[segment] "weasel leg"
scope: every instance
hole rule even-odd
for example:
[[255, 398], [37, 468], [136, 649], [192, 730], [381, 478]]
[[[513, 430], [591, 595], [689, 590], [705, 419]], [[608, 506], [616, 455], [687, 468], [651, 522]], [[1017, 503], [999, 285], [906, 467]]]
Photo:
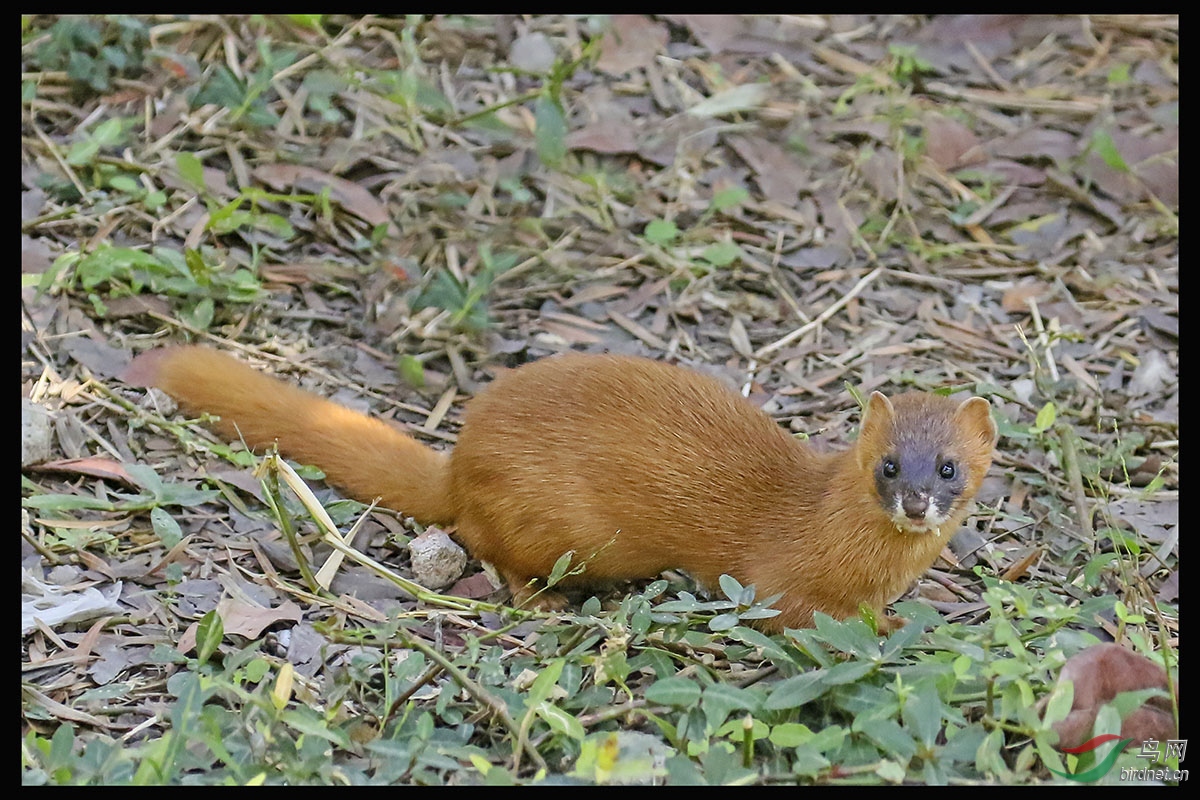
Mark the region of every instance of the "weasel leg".
[[511, 570], [499, 570], [509, 589], [512, 596], [513, 606], [533, 608], [546, 611], [555, 611], [560, 610], [568, 604], [566, 597], [560, 593], [545, 588], [542, 581]]

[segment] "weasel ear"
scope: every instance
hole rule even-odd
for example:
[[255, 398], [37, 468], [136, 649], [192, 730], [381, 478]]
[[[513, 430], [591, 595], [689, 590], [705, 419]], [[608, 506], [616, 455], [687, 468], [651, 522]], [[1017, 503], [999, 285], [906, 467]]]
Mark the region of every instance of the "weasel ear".
[[955, 424], [962, 427], [969, 435], [990, 446], [994, 447], [998, 439], [998, 429], [991, 415], [990, 405], [986, 399], [979, 397], [971, 397], [961, 403], [955, 412], [954, 418]]
[[863, 418], [862, 427], [864, 431], [870, 426], [877, 426], [894, 418], [895, 414], [891, 401], [879, 391], [874, 391], [870, 396]]
[[861, 424], [858, 440], [855, 448], [861, 470], [871, 468], [870, 462], [881, 456], [883, 447], [882, 440], [890, 428], [895, 416], [894, 407], [888, 398], [879, 391], [874, 391], [870, 396]]

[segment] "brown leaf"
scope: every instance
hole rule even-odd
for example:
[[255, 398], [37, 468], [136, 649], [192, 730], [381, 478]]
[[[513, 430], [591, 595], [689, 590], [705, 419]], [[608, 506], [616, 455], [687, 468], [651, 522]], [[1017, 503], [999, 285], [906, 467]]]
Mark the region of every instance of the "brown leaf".
[[134, 486], [138, 485], [126, 471], [123, 464], [108, 458], [94, 456], [74, 459], [65, 459], [47, 462], [31, 467], [31, 471], [42, 472], [59, 472], [69, 474], [84, 475], [119, 481], [129, 486]]
[[1062, 353], [1060, 357], [1061, 363], [1080, 383], [1087, 387], [1092, 391], [1098, 394], [1101, 391], [1095, 379], [1087, 370], [1087, 369], [1068, 353]]
[[731, 344], [738, 353], [748, 359], [753, 357], [753, 349], [743, 322], [739, 316], [734, 316], [729, 330]]
[[132, 295], [123, 297], [117, 297], [105, 300], [105, 309], [104, 318], [112, 320], [131, 317], [136, 317], [146, 314], [157, 314], [161, 316], [170, 316], [171, 306], [166, 298], [156, 295]]
[[897, 154], [889, 147], [880, 147], [875, 149], [861, 166], [860, 171], [865, 181], [879, 198], [889, 202], [896, 200], [899, 195], [899, 170], [900, 160]]
[[333, 656], [349, 647], [331, 642], [327, 637], [317, 632], [313, 626], [306, 622], [300, 622], [292, 628], [287, 653], [288, 661], [295, 665], [297, 673], [311, 678], [325, 664], [332, 663]]
[[1126, 462], [1124, 466], [1113, 467], [1100, 471], [1100, 477], [1104, 480], [1116, 484], [1140, 487], [1146, 486], [1156, 477], [1163, 467], [1162, 455], [1150, 454], [1134, 467], [1130, 461]]
[[786, 206], [795, 205], [799, 188], [808, 185], [809, 174], [790, 153], [778, 145], [759, 137], [734, 136], [727, 139], [728, 143], [755, 173], [755, 180], [765, 196]]
[[1157, 597], [1160, 602], [1173, 603], [1178, 601], [1179, 597], [1179, 569], [1173, 569], [1158, 589]]
[[930, 114], [925, 123], [926, 145], [926, 153], [942, 170], [952, 170], [982, 161], [984, 156], [978, 138], [972, 130], [957, 120], [938, 114]]
[[666, 342], [634, 320], [614, 310], [609, 309], [609, 318], [620, 327], [656, 350], [662, 350], [666, 348]]
[[1158, 199], [1169, 207], [1174, 208], [1178, 207], [1179, 201], [1179, 171], [1177, 155], [1171, 155], [1160, 158], [1152, 157], [1134, 166], [1134, 172], [1144, 183], [1147, 189]]
[[808, 45], [824, 32], [825, 24], [819, 20], [801, 24], [794, 22], [782, 23], [779, 19], [760, 15], [696, 14], [692, 15], [668, 15], [666, 18], [678, 25], [687, 27], [699, 42], [714, 54], [731, 53], [770, 55], [777, 54], [785, 59], [798, 61], [808, 57]]
[[1143, 199], [1144, 187], [1150, 189], [1158, 199], [1169, 206], [1177, 206], [1179, 198], [1178, 173], [1178, 129], [1145, 135], [1124, 130], [1111, 131], [1112, 142], [1129, 171], [1109, 166], [1094, 148], [1089, 154], [1079, 171], [1082, 178], [1093, 180], [1099, 188], [1115, 199], [1128, 202]]
[[554, 335], [571, 345], [582, 344], [594, 344], [604, 340], [597, 334], [582, 330], [570, 324], [566, 324], [542, 318], [537, 325], [547, 333]]
[[[224, 199], [231, 199], [237, 196], [238, 192], [228, 184], [228, 173], [214, 167], [205, 166], [202, 171], [206, 190], [215, 196]], [[163, 169], [159, 174], [164, 186], [190, 194], [194, 194], [196, 190], [192, 184], [184, 179], [173, 169]]]
[[569, 133], [566, 139], [566, 146], [572, 150], [588, 150], [599, 153], [632, 153], [637, 151], [638, 145], [633, 119], [627, 114], [601, 118]]
[[932, 601], [940, 603], [956, 603], [960, 601], [960, 597], [944, 586], [934, 581], [923, 581], [918, 582], [917, 591], [919, 596]]
[[286, 620], [296, 622], [300, 621], [302, 612], [298, 605], [291, 601], [286, 601], [274, 608], [264, 608], [229, 599], [225, 599], [219, 604], [217, 609], [222, 618], [225, 633], [241, 635], [251, 639], [257, 638], [264, 629], [277, 622]]
[[101, 341], [84, 336], [69, 338], [62, 343], [62, 348], [76, 361], [85, 366], [94, 374], [103, 378], [119, 377], [126, 369], [130, 362], [130, 353]]
[[335, 593], [341, 595], [351, 595], [363, 602], [375, 607], [385, 606], [397, 600], [410, 598], [408, 593], [387, 579], [364, 567], [344, 564], [334, 578], [330, 588]]
[[718, 125], [711, 120], [702, 119], [686, 114], [681, 114], [649, 125], [638, 139], [637, 154], [644, 159], [660, 166], [670, 166], [681, 153], [686, 161], [698, 160], [715, 148], [718, 138]]
[[1014, 31], [1024, 23], [1024, 15], [949, 14], [936, 17], [917, 31], [912, 40], [920, 43], [920, 58], [943, 72], [966, 71], [970, 74], [980, 71], [964, 45], [967, 41], [986, 58], [993, 58], [1012, 51], [1014, 41]]
[[571, 296], [561, 301], [561, 305], [565, 308], [570, 308], [590, 302], [626, 294], [630, 291], [628, 287], [607, 283], [593, 283], [575, 290]]
[[416, 183], [448, 183], [466, 181], [476, 178], [480, 171], [480, 166], [475, 155], [463, 147], [453, 144], [440, 147], [432, 147], [422, 153], [413, 166], [412, 170], [407, 177], [410, 185]]
[[1029, 313], [1029, 307], [1027, 301], [1032, 298], [1036, 299], [1041, 297], [1047, 292], [1048, 288], [1045, 284], [1035, 280], [1030, 280], [1014, 285], [1005, 291], [1001, 300], [1001, 306], [1007, 313]]
[[995, 155], [1019, 160], [1035, 158], [1048, 159], [1057, 164], [1064, 163], [1078, 154], [1080, 147], [1077, 137], [1065, 131], [1036, 127], [1019, 130], [1008, 136], [992, 141], [988, 147]]
[[237, 488], [261, 502], [265, 502], [261, 480], [257, 478], [251, 470], [228, 467], [210, 468], [207, 472], [209, 477], [221, 481]]
[[983, 162], [975, 166], [974, 170], [982, 175], [999, 177], [1001, 184], [1021, 186], [1040, 186], [1046, 182], [1046, 176], [1043, 171], [1007, 158], [995, 158]]
[[1129, 393], [1135, 397], [1160, 393], [1164, 386], [1172, 382], [1177, 382], [1179, 377], [1176, 370], [1172, 368], [1169, 362], [1162, 352], [1156, 349], [1150, 349], [1143, 354], [1127, 388]]
[[21, 273], [26, 274], [42, 274], [51, 267], [56, 255], [45, 239], [39, 238], [33, 238], [23, 234], [21, 238]]
[[481, 571], [471, 576], [459, 580], [444, 592], [449, 595], [473, 599], [486, 597], [494, 593], [499, 587], [492, 584], [486, 572]]
[[1165, 542], [1173, 529], [1177, 527], [1179, 522], [1179, 500], [1142, 500], [1135, 496], [1113, 499], [1109, 504], [1108, 510], [1114, 517], [1128, 524], [1142, 537], [1154, 544]]
[[[1074, 681], [1073, 709], [1066, 718], [1053, 724], [1053, 728], [1059, 735], [1058, 749], [1076, 747], [1091, 738], [1093, 725], [1100, 708], [1121, 693], [1156, 688], [1167, 691], [1167, 676], [1165, 670], [1154, 661], [1117, 644], [1109, 643], [1087, 648], [1068, 659], [1060, 672], [1057, 683]], [[1165, 740], [1175, 738], [1176, 731], [1169, 698], [1153, 697], [1123, 721], [1120, 735], [1137, 743], [1150, 739]], [[1038, 705], [1044, 711], [1045, 700]]]
[[1026, 256], [1032, 259], [1044, 257], [1050, 253], [1066, 231], [1068, 223], [1068, 215], [1066, 211], [1058, 211], [1041, 215], [1035, 218], [1024, 221], [1008, 229], [1007, 234], [1012, 242], [1024, 248]]
[[813, 269], [823, 270], [849, 263], [852, 255], [847, 247], [835, 245], [821, 246], [803, 247], [781, 256], [780, 261], [782, 265], [798, 271]]
[[642, 15], [612, 15], [610, 29], [605, 32], [596, 66], [601, 70], [615, 76], [623, 75], [633, 70], [651, 66], [659, 53], [664, 51], [669, 38], [669, 32], [665, 26]]
[[388, 223], [391, 234], [399, 236], [399, 231], [391, 222], [386, 206], [368, 190], [355, 183], [309, 166], [280, 163], [267, 163], [255, 167], [254, 176], [277, 191], [291, 189], [314, 193], [318, 193], [328, 186], [332, 198], [347, 211], [373, 226]]
[[889, 125], [886, 121], [873, 119], [856, 115], [854, 118], [846, 120], [837, 120], [825, 122], [821, 125], [822, 132], [830, 136], [838, 135], [856, 137], [864, 137], [872, 139], [881, 144], [886, 144], [891, 135], [891, 130]]
[[122, 641], [120, 637], [108, 637], [97, 646], [95, 651], [99, 657], [87, 670], [89, 676], [99, 685], [107, 685], [119, 675], [133, 667], [145, 664], [155, 664], [154, 648], [150, 646], [130, 646]]
[[1042, 554], [1042, 549], [1039, 547], [1032, 547], [1028, 553], [1005, 570], [1001, 577], [1003, 580], [1011, 582], [1018, 580], [1026, 575], [1029, 569], [1038, 559]]
[[[228, 598], [219, 602], [216, 609], [222, 620], [225, 635], [236, 634], [254, 640], [268, 627], [276, 622], [285, 621], [299, 622], [302, 616], [302, 610], [293, 601], [286, 601], [275, 608], [265, 608], [244, 603]], [[176, 648], [180, 653], [189, 653], [195, 646], [199, 622], [193, 622], [180, 638]]]
[[262, 264], [259, 268], [259, 273], [264, 282], [302, 286], [318, 283], [352, 278], [356, 273], [354, 269], [342, 264], [318, 261], [303, 261], [286, 263]]
[[1146, 326], [1173, 338], [1178, 339], [1179, 335], [1179, 316], [1169, 314], [1157, 307], [1148, 306], [1142, 308], [1137, 314]]

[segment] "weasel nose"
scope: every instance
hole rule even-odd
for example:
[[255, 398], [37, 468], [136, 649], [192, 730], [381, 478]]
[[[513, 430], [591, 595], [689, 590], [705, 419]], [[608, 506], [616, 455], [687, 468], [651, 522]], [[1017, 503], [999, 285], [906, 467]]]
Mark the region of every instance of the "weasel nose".
[[909, 519], [916, 520], [923, 519], [929, 506], [928, 500], [924, 497], [919, 495], [906, 495], [902, 501], [902, 507], [904, 512]]

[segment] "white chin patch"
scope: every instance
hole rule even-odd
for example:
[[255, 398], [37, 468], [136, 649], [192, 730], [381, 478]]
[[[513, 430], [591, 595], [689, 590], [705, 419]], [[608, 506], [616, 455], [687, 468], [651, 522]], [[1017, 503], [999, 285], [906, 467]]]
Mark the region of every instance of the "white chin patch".
[[904, 517], [903, 521], [897, 522], [897, 527], [905, 532], [919, 534], [927, 534], [940, 535], [940, 530], [935, 526], [924, 521], [916, 522]]
[[945, 521], [945, 517], [935, 501], [931, 498], [922, 518], [918, 520], [913, 520], [904, 512], [901, 499], [897, 497], [892, 505], [892, 521], [900, 531], [919, 534], [927, 534], [940, 535], [940, 527]]

